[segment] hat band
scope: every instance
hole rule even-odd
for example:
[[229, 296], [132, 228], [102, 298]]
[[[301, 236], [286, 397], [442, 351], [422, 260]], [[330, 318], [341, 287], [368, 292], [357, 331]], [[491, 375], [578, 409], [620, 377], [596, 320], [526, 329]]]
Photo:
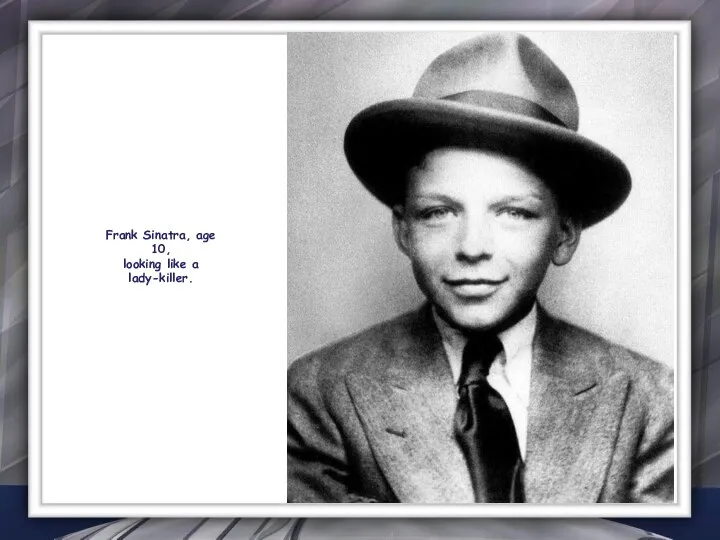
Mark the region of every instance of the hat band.
[[482, 107], [494, 109], [530, 117], [539, 120], [570, 129], [565, 123], [552, 113], [542, 106], [534, 102], [518, 96], [499, 92], [489, 91], [470, 90], [442, 97], [442, 99]]

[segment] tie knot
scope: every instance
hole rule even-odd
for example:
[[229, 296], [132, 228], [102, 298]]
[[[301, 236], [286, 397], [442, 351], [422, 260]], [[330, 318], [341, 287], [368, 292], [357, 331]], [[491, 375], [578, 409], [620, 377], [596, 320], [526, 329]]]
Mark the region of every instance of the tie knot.
[[470, 384], [476, 383], [484, 380], [487, 375], [494, 360], [503, 349], [500, 339], [495, 334], [479, 334], [471, 337], [468, 341], [463, 351], [461, 375], [458, 382], [460, 387]]

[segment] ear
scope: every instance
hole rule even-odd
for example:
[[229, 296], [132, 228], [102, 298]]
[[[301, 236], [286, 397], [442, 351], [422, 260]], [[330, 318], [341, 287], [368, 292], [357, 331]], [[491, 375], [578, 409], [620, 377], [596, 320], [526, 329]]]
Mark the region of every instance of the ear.
[[393, 210], [392, 222], [395, 241], [399, 249], [407, 256], [409, 256], [408, 227], [405, 218], [405, 208], [401, 205], [395, 205], [392, 210]]
[[552, 258], [552, 262], [557, 266], [561, 266], [567, 264], [572, 258], [576, 250], [579, 243], [582, 229], [580, 222], [570, 217], [565, 216], [561, 216], [556, 243]]

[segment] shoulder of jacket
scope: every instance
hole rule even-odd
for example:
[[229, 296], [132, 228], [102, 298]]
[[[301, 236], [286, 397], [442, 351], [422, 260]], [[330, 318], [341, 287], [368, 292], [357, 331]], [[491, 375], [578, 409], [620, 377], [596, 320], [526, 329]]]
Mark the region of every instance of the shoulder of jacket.
[[394, 350], [408, 335], [409, 329], [420, 317], [419, 310], [415, 310], [372, 326], [352, 335], [329, 344], [302, 356], [293, 362], [288, 370], [288, 386], [308, 378], [316, 380], [329, 379], [336, 380], [340, 376], [352, 370], [367, 368], [376, 369], [381, 366], [374, 366], [372, 362], [378, 362], [388, 358], [392, 358]]
[[555, 319], [571, 339], [585, 349], [592, 352], [589, 356], [595, 359], [597, 369], [602, 377], [606, 378], [618, 373], [625, 373], [631, 380], [635, 389], [640, 391], [664, 395], [672, 397], [674, 390], [674, 373], [671, 368], [645, 355], [611, 341], [591, 331], [559, 319]]

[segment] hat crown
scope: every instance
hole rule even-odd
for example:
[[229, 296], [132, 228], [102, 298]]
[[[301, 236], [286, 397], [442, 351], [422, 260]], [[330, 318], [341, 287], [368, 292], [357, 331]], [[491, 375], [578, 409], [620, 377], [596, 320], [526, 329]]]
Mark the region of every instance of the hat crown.
[[512, 33], [492, 33], [463, 42], [438, 56], [426, 69], [416, 86], [413, 94], [414, 98], [447, 99], [462, 94], [466, 103], [474, 101], [480, 106], [489, 106], [485, 96], [493, 96], [492, 102], [496, 102], [497, 96], [528, 101], [548, 112], [567, 128], [577, 131], [579, 122], [579, 111], [575, 93], [568, 79], [558, 67], [537, 45], [524, 35]]

